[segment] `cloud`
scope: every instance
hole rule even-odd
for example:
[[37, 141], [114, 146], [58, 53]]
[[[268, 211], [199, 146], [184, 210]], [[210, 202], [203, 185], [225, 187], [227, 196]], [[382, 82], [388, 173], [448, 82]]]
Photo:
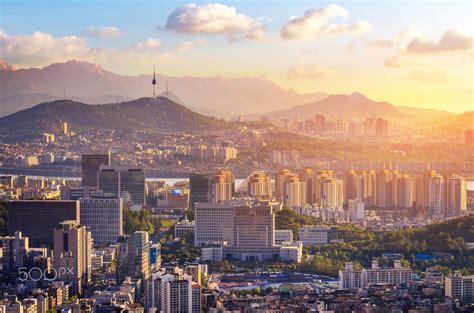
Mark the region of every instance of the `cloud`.
[[0, 55], [11, 62], [17, 64], [36, 64], [51, 60], [66, 60], [74, 57], [78, 55], [82, 55], [88, 52], [89, 48], [86, 41], [82, 38], [74, 36], [67, 36], [57, 38], [48, 33], [37, 31], [28, 35], [18, 35], [12, 36], [0, 30]]
[[193, 49], [197, 46], [199, 46], [207, 44], [207, 41], [206, 41], [202, 39], [198, 39], [194, 41], [187, 41], [179, 43], [175, 46], [175, 51], [179, 53], [185, 52]]
[[347, 19], [349, 15], [348, 11], [344, 8], [337, 5], [332, 4], [325, 7], [317, 9], [313, 9], [305, 11], [303, 16], [298, 17], [294, 16], [283, 26], [280, 32], [281, 36], [285, 39], [301, 39], [312, 38], [327, 34], [342, 33], [351, 33], [360, 34], [368, 31], [373, 27], [368, 21], [357, 21], [352, 24], [344, 24], [330, 23], [329, 21], [335, 18], [339, 17]]
[[178, 8], [168, 16], [165, 27], [168, 30], [180, 33], [190, 33], [219, 34], [227, 36], [232, 40], [247, 39], [262, 39], [264, 36], [265, 28], [262, 18], [254, 19], [244, 14], [237, 13], [236, 8], [218, 3], [201, 5], [190, 4], [185, 5]]
[[429, 40], [418, 38], [413, 39], [406, 47], [406, 51], [409, 53], [417, 53], [422, 54], [437, 53], [459, 51], [467, 51], [473, 49], [473, 38], [470, 36], [461, 32], [461, 31], [454, 29], [449, 29], [451, 30], [446, 30], [438, 42], [436, 42]]
[[408, 76], [408, 79], [417, 81], [426, 82], [445, 82], [449, 80], [452, 74], [449, 71], [441, 69], [429, 70], [420, 70], [414, 69], [416, 70], [412, 70]]
[[288, 79], [316, 79], [329, 76], [332, 72], [330, 70], [320, 67], [322, 66], [316, 65], [312, 65], [314, 66], [299, 66], [291, 68], [291, 69], [287, 75]]
[[121, 37], [127, 34], [126, 33], [121, 31], [116, 27], [109, 26], [101, 27], [100, 27], [91, 26], [86, 28], [83, 32], [86, 35], [94, 37], [108, 38]]
[[371, 41], [368, 41], [368, 46], [371, 48], [394, 48], [415, 38], [421, 36], [426, 33], [420, 28], [417, 26], [413, 25], [404, 29], [397, 34], [391, 39], [379, 39]]
[[385, 59], [384, 64], [385, 66], [394, 68], [405, 67], [411, 67], [415, 66], [424, 65], [425, 63], [420, 58], [402, 53], [395, 55], [389, 57]]
[[141, 42], [138, 42], [132, 45], [132, 49], [139, 51], [142, 51], [146, 49], [156, 49], [160, 47], [161, 43], [162, 42], [158, 39], [154, 38], [149, 38]]

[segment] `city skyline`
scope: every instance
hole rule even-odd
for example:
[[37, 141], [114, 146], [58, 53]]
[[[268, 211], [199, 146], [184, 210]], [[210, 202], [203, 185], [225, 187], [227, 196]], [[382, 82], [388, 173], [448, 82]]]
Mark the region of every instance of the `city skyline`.
[[472, 4], [468, 2], [440, 3], [425, 2], [397, 3], [384, 2], [376, 7], [373, 3], [353, 2], [309, 2], [260, 4], [255, 2], [224, 2], [211, 4], [206, 2], [126, 3], [96, 2], [40, 3], [3, 1], [0, 37], [0, 53], [3, 59], [17, 68], [42, 67], [52, 63], [78, 59], [100, 64], [107, 70], [125, 75], [150, 74], [155, 64], [157, 73], [174, 76], [195, 76], [256, 77], [268, 79], [286, 88], [291, 88], [300, 93], [322, 91], [330, 94], [360, 92], [375, 100], [416, 107], [462, 112], [472, 110], [473, 96], [472, 66], [473, 62], [472, 37]]

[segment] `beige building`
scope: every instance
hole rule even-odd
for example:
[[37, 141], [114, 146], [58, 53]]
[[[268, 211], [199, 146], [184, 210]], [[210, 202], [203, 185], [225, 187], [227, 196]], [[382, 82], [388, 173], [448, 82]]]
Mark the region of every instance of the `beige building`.
[[93, 243], [91, 233], [87, 227], [80, 225], [75, 221], [63, 221], [54, 231], [54, 268], [60, 280], [66, 283], [72, 283], [73, 293], [81, 294], [83, 286], [89, 282], [90, 278], [92, 250]]

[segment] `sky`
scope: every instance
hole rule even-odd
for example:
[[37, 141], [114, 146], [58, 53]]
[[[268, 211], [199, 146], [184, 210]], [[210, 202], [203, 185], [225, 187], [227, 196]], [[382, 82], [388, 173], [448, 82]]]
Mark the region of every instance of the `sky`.
[[401, 105], [461, 112], [474, 110], [474, 63], [473, 34], [474, 2], [470, 1], [276, 1], [229, 1], [209, 2], [193, 1], [44, 1], [0, 0], [0, 58], [18, 68], [42, 67], [52, 63], [78, 59], [100, 64], [106, 70], [125, 75], [149, 74], [155, 65], [158, 72], [166, 75], [189, 76], [261, 77], [301, 93], [323, 91], [332, 94], [360, 92], [375, 100]]

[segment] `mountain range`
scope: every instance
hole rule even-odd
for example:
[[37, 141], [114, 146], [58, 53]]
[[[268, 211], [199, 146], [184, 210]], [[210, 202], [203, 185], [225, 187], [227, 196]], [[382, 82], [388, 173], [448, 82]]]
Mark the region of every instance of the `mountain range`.
[[92, 129], [125, 130], [139, 130], [155, 132], [195, 132], [228, 128], [231, 123], [196, 113], [185, 107], [165, 97], [156, 98], [142, 98], [130, 101], [98, 105], [92, 105], [70, 100], [60, 100], [42, 103], [31, 108], [0, 118], [0, 138], [4, 140], [38, 138], [44, 132], [49, 132], [53, 125], [61, 121], [67, 121], [73, 131]]
[[[34, 68], [16, 70], [4, 61], [0, 62], [0, 116], [4, 116], [32, 106], [41, 102], [62, 99], [65, 92], [67, 99], [93, 104], [107, 103], [130, 100], [152, 95], [151, 75], [142, 75], [134, 76], [120, 75], [104, 70], [100, 65], [74, 60], [63, 63], [55, 63], [40, 69]], [[213, 113], [216, 117], [228, 117], [243, 114], [267, 112], [276, 109], [288, 108], [294, 105], [317, 101], [328, 95], [320, 92], [305, 94], [300, 94], [290, 89], [285, 89], [268, 80], [257, 78], [192, 77], [190, 76], [176, 77], [157, 74], [157, 94], [164, 93], [167, 85], [170, 92], [178, 96], [185, 105], [205, 114]]]

